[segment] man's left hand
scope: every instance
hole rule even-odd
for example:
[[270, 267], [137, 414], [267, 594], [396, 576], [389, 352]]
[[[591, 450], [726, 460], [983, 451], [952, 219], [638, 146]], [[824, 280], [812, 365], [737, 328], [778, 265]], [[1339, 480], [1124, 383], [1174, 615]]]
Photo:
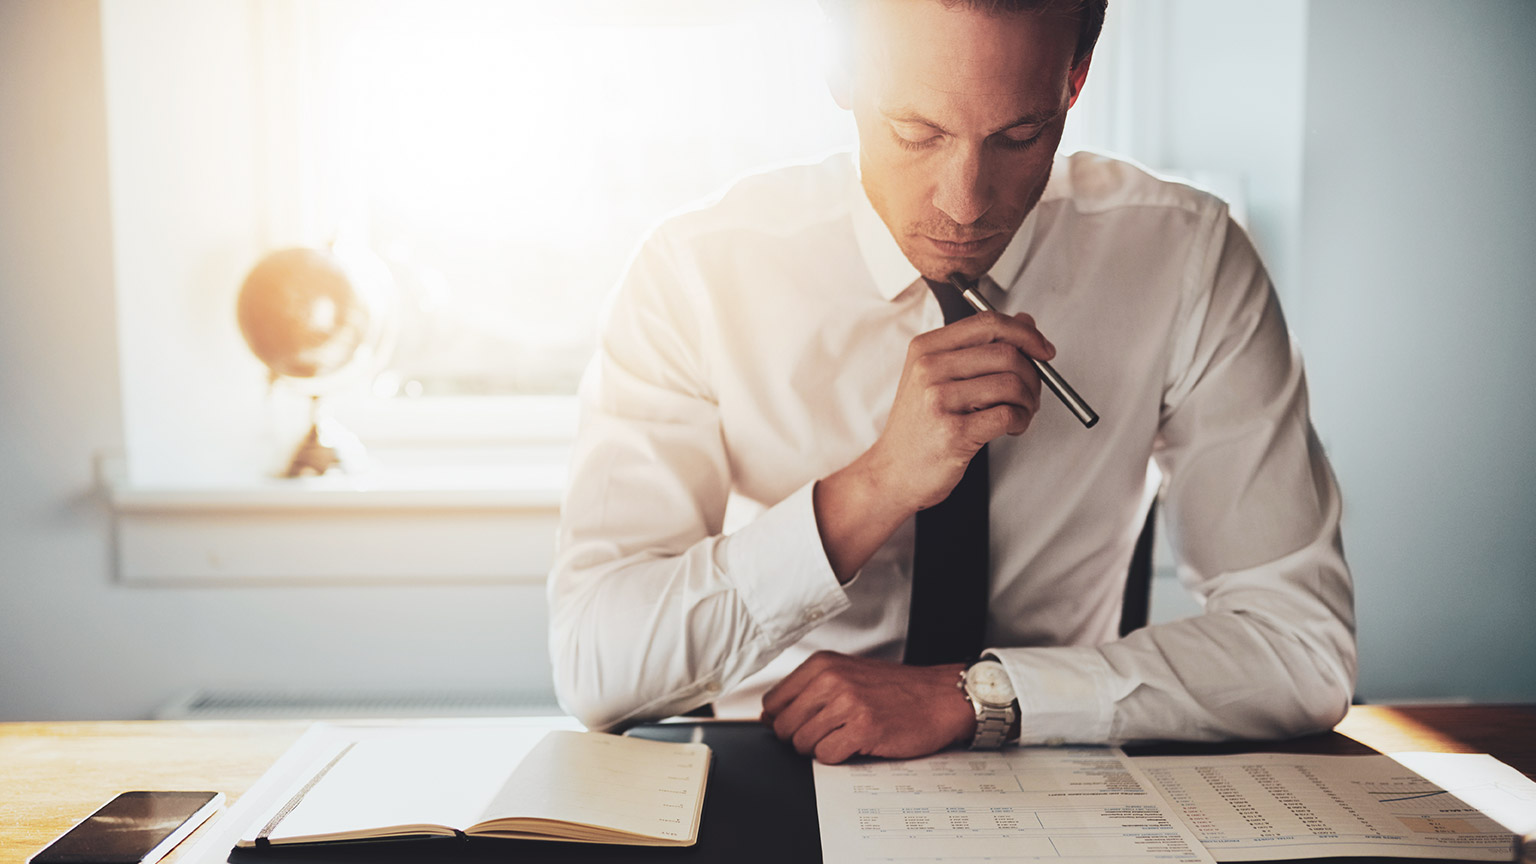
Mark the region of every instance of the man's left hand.
[[926, 755], [973, 736], [976, 718], [970, 702], [955, 685], [964, 664], [919, 667], [823, 651], [815, 653], [764, 696], [762, 719], [780, 739], [791, 742], [799, 753], [813, 756], [824, 763], [837, 764], [857, 754], [900, 759]]

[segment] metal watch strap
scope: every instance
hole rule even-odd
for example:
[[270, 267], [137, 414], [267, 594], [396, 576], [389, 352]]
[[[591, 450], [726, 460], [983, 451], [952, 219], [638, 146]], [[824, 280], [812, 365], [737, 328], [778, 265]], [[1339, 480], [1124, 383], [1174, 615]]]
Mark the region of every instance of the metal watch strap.
[[975, 750], [1000, 749], [1006, 741], [1016, 713], [1017, 699], [1011, 705], [1000, 707], [991, 707], [972, 697], [966, 687], [966, 678], [968, 667], [961, 670], [956, 685], [973, 708], [977, 724], [969, 749]]
[[976, 731], [969, 748], [974, 750], [1000, 749], [1005, 742], [1011, 723], [1008, 709], [985, 709], [979, 712]]

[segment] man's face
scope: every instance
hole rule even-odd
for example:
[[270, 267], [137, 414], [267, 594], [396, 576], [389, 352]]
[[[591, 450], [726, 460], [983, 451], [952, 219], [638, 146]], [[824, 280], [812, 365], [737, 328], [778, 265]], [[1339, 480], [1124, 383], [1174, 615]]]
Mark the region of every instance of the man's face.
[[859, 133], [862, 180], [867, 196], [912, 264], [927, 278], [942, 280], [957, 270], [975, 278], [991, 268], [1043, 191], [1066, 118], [1088, 69], [1086, 58], [1076, 69], [1070, 67], [1078, 26], [1072, 15], [1021, 13], [993, 16], [963, 7], [947, 8], [936, 0], [865, 0], [853, 4], [853, 41], [847, 80], [833, 84], [840, 101], [853, 111]]

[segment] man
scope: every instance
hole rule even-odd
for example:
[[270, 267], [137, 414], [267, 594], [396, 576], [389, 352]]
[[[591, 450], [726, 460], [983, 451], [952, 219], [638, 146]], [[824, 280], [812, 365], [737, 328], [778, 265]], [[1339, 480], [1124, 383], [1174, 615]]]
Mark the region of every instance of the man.
[[[1355, 673], [1352, 590], [1338, 535], [1339, 493], [1308, 419], [1304, 380], [1266, 274], [1248, 240], [1216, 199], [1099, 155], [1055, 156], [1066, 115], [1085, 83], [1104, 3], [1058, 0], [846, 0], [830, 11], [846, 33], [848, 56], [830, 86], [858, 123], [859, 154], [745, 179], [711, 206], [664, 223], [640, 250], [609, 311], [597, 357], [582, 386], [583, 414], [549, 590], [555, 679], [564, 705], [590, 727], [612, 728], [713, 703], [721, 716], [761, 715], [782, 739], [828, 763], [859, 755], [916, 757], [948, 746], [1287, 736], [1330, 727], [1347, 708]], [[903, 664], [912, 607], [916, 514], [946, 502], [974, 462], [987, 492], [990, 560], [981, 663]], [[1160, 488], [1183, 580], [1204, 602], [1204, 614], [1116, 638], [1122, 582], [1146, 509]], [[1051, 361], [1103, 417], [1087, 430], [1047, 393], [1025, 356]], [[963, 272], [1001, 312], [945, 322], [940, 292], [948, 273]]]

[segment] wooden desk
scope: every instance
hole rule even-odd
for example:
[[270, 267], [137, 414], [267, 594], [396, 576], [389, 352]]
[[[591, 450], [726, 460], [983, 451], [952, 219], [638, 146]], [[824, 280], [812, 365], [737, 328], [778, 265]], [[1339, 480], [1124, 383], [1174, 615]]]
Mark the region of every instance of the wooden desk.
[[140, 789], [224, 791], [231, 805], [310, 725], [305, 721], [180, 722], [136, 722], [0, 723], [0, 864], [19, 864], [119, 792]]
[[[304, 721], [253, 721], [241, 722], [0, 723], [0, 864], [18, 864], [118, 792], [136, 789], [222, 790], [232, 805], [309, 725]], [[1347, 753], [1364, 745], [1385, 752], [1413, 750], [1489, 753], [1536, 780], [1536, 706], [1357, 706], [1332, 734], [1262, 746], [1268, 749]], [[1239, 750], [1261, 749], [1251, 744], [1232, 748]]]

